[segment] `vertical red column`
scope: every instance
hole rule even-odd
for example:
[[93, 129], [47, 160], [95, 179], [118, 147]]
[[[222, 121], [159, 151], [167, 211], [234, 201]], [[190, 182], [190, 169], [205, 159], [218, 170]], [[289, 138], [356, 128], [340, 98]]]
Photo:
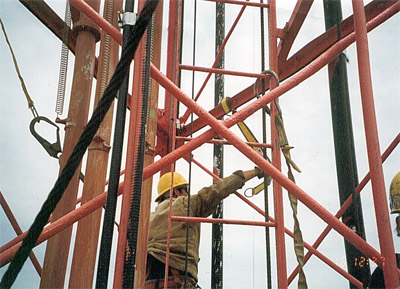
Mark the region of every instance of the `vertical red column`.
[[[276, 227], [275, 233], [276, 247], [277, 271], [277, 288], [287, 288], [287, 272], [286, 257], [285, 234], [284, 220], [283, 203], [282, 186], [274, 180], [273, 183], [274, 208]], [[277, 43], [276, 5], [275, 0], [269, 0], [268, 17], [269, 52], [269, 62], [270, 70], [277, 72], [278, 70]], [[272, 163], [280, 172], [281, 168], [281, 158], [278, 134], [276, 129], [275, 120], [275, 116], [278, 112], [275, 102], [271, 102], [271, 144], [273, 145], [272, 154]], [[270, 87], [272, 91], [276, 86], [275, 80], [271, 78]]]
[[[95, 264], [97, 252], [102, 209], [100, 208], [78, 222], [77, 231], [69, 281], [69, 288], [92, 288]], [[113, 111], [112, 105], [98, 130], [88, 150], [87, 164], [85, 174], [85, 182], [83, 187], [81, 204], [84, 204], [105, 191], [106, 176], [110, 146], [111, 131]], [[97, 83], [95, 101], [95, 106], [101, 98], [118, 61], [119, 44], [112, 39], [106, 32], [101, 31], [101, 44], [97, 75]], [[115, 26], [117, 26], [117, 11], [121, 11], [122, 7], [122, 0], [106, 0], [104, 4], [104, 18]]]
[[362, 104], [368, 156], [376, 219], [378, 230], [379, 242], [382, 255], [384, 259], [382, 268], [384, 273], [386, 288], [399, 288], [399, 277], [397, 269], [392, 232], [390, 226], [390, 221], [386, 194], [380, 152], [379, 139], [377, 127], [372, 85], [371, 72], [370, 68], [366, 21], [363, 1], [357, 0], [352, 0], [354, 19], [359, 76]]
[[[142, 106], [137, 99], [142, 98], [143, 90], [143, 76], [146, 54], [146, 40], [148, 36], [146, 32], [135, 54], [132, 96], [129, 103], [130, 111], [130, 118], [128, 142], [125, 176], [125, 192], [123, 196], [118, 242], [116, 263], [114, 279], [114, 288], [122, 288], [123, 282], [123, 272], [125, 256], [125, 250], [130, 204], [132, 197], [133, 167], [134, 169], [135, 155], [134, 150], [137, 146], [138, 134], [138, 130], [137, 123], [140, 123], [141, 113], [137, 110]], [[148, 226], [150, 215], [150, 208], [152, 193], [152, 179], [151, 177], [143, 181], [142, 188], [137, 247], [136, 253], [135, 282], [134, 288], [143, 288], [146, 270], [147, 243], [148, 233]], [[154, 162], [155, 142], [157, 126], [158, 84], [154, 81], [150, 79], [149, 100], [149, 110], [146, 128], [146, 146], [143, 166], [145, 167]], [[153, 17], [150, 53], [150, 61], [158, 68], [160, 63], [163, 1], [159, 1], [157, 9]], [[138, 10], [140, 11], [146, 1], [139, 1]]]
[[[99, 38], [99, 34], [95, 24], [90, 21], [84, 14], [80, 14], [78, 22], [74, 23], [74, 31], [76, 34], [76, 45], [74, 73], [71, 91], [71, 96], [68, 115], [65, 125], [65, 138], [63, 152], [60, 163], [60, 172], [64, 167], [87, 122], [92, 84], [95, 62], [95, 45]], [[72, 228], [72, 226], [48, 240], [45, 256], [41, 281], [40, 288], [63, 288], [68, 258]], [[74, 176], [71, 180], [63, 196], [52, 215], [53, 221], [58, 219], [74, 209], [79, 185], [79, 179], [80, 165]], [[89, 2], [97, 12], [101, 3], [97, 0]]]
[[[180, 49], [181, 35], [181, 25], [182, 1], [170, 1], [169, 11], [168, 32], [167, 57], [167, 61], [166, 74], [167, 78], [177, 85], [179, 74]], [[177, 100], [173, 98], [170, 92], [166, 91], [165, 96], [165, 102], [164, 106], [165, 112], [165, 117], [167, 117], [169, 121], [175, 117], [177, 113]], [[173, 144], [167, 141], [168, 147], [166, 152], [170, 152]], [[169, 131], [169, 140], [172, 140], [172, 134], [176, 133]], [[168, 127], [173, 127], [170, 123]]]

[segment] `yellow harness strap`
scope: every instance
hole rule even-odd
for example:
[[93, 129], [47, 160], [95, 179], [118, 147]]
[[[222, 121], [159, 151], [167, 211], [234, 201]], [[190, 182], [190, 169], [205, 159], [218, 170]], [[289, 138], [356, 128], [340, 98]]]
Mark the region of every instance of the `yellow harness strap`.
[[28, 103], [28, 107], [32, 112], [35, 118], [38, 116], [34, 103], [29, 94], [27, 89], [23, 78], [20, 72], [18, 64], [13, 50], [10, 42], [9, 41], [4, 25], [0, 17], [0, 22], [5, 38], [10, 50], [13, 61], [14, 66], [18, 76], [23, 91], [26, 97]]
[[[297, 216], [297, 207], [298, 201], [296, 197], [289, 192], [288, 193], [290, 204], [292, 209], [292, 213], [294, 221], [294, 249], [299, 268], [298, 288], [307, 289], [308, 287], [305, 274], [303, 269], [304, 263], [304, 244], [302, 234]], [[275, 122], [277, 131], [281, 150], [285, 158], [288, 169], [288, 178], [295, 183], [294, 175], [291, 168], [293, 167], [296, 171], [301, 172], [301, 171], [291, 158], [290, 151], [293, 147], [288, 145], [288, 141], [285, 130], [282, 117], [279, 112], [275, 117]]]
[[[243, 134], [246, 140], [246, 141], [251, 142], [258, 143], [258, 141], [250, 129], [243, 121], [236, 123]], [[264, 182], [263, 182], [254, 188], [250, 188], [245, 190], [245, 196], [250, 197], [255, 195], [261, 192], [264, 188]], [[229, 105], [228, 98], [223, 98], [221, 101], [221, 106], [225, 113], [226, 114], [227, 114], [232, 111], [232, 110]], [[259, 152], [263, 152], [262, 151], [260, 147], [251, 147], [255, 150]], [[268, 176], [266, 176], [267, 180], [267, 184], [268, 186], [271, 182], [271, 178]], [[251, 194], [246, 194], [247, 190], [251, 190]], [[267, 160], [270, 161], [268, 158], [267, 156]]]

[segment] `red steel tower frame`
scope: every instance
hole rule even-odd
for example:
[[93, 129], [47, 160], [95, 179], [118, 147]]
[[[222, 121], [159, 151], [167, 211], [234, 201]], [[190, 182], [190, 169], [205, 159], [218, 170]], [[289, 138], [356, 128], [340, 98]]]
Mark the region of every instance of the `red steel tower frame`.
[[[151, 191], [151, 179], [153, 175], [168, 168], [180, 159], [187, 159], [191, 152], [205, 143], [213, 140], [216, 134], [222, 137], [244, 155], [273, 178], [274, 216], [269, 216], [269, 222], [262, 222], [224, 219], [220, 220], [170, 216], [170, 221], [211, 222], [257, 226], [268, 226], [275, 229], [276, 242], [277, 286], [286, 289], [298, 272], [298, 267], [291, 274], [287, 275], [285, 233], [293, 238], [293, 233], [284, 226], [282, 192], [283, 188], [292, 193], [297, 199], [329, 225], [312, 246], [304, 241], [304, 247], [308, 250], [305, 261], [314, 254], [360, 289], [362, 284], [317, 249], [330, 230], [334, 229], [361, 252], [377, 263], [383, 270], [387, 288], [399, 288], [399, 271], [396, 266], [392, 233], [390, 226], [383, 175], [382, 163], [400, 142], [399, 132], [381, 157], [372, 89], [367, 33], [400, 11], [400, 2], [375, 0], [364, 7], [362, 1], [352, 0], [354, 14], [341, 22], [342, 37], [338, 40], [336, 31], [332, 28], [311, 41], [288, 59], [289, 52], [313, 2], [312, 0], [298, 0], [285, 29], [277, 28], [275, 0], [271, 0], [266, 4], [235, 0], [213, 0], [231, 5], [241, 5], [243, 11], [249, 6], [264, 7], [268, 9], [269, 53], [269, 68], [277, 73], [282, 84], [278, 86], [272, 81], [266, 83], [267, 93], [254, 100], [253, 86], [248, 87], [230, 98], [230, 106], [237, 112], [221, 122], [217, 119], [225, 114], [220, 105], [209, 110], [200, 105], [179, 87], [179, 70], [206, 71], [210, 76], [214, 73], [260, 78], [266, 76], [258, 73], [249, 73], [206, 67], [184, 65], [180, 63], [180, 49], [182, 1], [165, 1], [167, 6], [161, 0], [155, 17], [154, 55], [150, 68], [152, 90], [148, 134], [146, 141], [146, 159], [143, 175], [146, 191]], [[274, 100], [310, 77], [326, 65], [353, 42], [356, 42], [365, 133], [370, 171], [356, 188], [358, 195], [367, 182], [371, 180], [379, 238], [380, 252], [338, 220], [351, 202], [351, 196], [335, 216], [284, 175], [281, 171], [281, 155], [276, 143], [278, 138], [273, 115], [277, 113]], [[271, 105], [271, 139], [272, 163], [268, 162], [237, 136], [229, 128], [250, 116], [266, 105]], [[126, 241], [125, 234], [127, 219], [127, 209], [130, 199], [131, 178], [136, 136], [135, 127], [138, 120], [135, 113], [131, 113], [126, 165], [126, 175], [119, 191], [124, 196], [116, 265], [114, 273], [114, 287], [120, 288], [122, 280], [123, 249]], [[102, 193], [51, 223], [42, 233], [38, 244], [62, 231], [102, 206], [105, 201], [106, 193]], [[150, 211], [151, 194], [144, 194], [141, 206], [140, 230], [136, 271], [135, 288], [140, 288], [144, 281], [148, 223]], [[95, 10], [83, 0], [69, 0], [76, 10], [84, 14], [100, 29], [121, 45], [121, 32], [108, 22]], [[136, 54], [133, 80], [134, 86], [128, 105], [134, 111], [141, 96], [141, 83], [143, 68], [140, 59], [145, 48], [143, 43]], [[22, 1], [61, 39], [63, 31], [59, 29], [60, 19], [50, 16], [55, 13], [28, 1]], [[168, 15], [168, 27], [166, 61], [166, 75], [160, 71], [161, 43], [161, 23], [163, 15]], [[21, 235], [0, 248], [0, 263], [3, 267], [12, 259], [24, 235], [21, 231]], [[163, 87], [166, 91], [163, 109], [158, 106], [158, 87]], [[190, 135], [190, 130], [196, 132], [204, 127], [209, 128], [185, 144], [184, 139]], [[264, 211], [237, 192], [236, 195], [262, 215]], [[240, 12], [223, 42], [226, 43], [240, 18]], [[177, 115], [178, 103], [183, 104], [188, 110], [180, 116]], [[196, 160], [192, 160], [213, 177], [219, 178]], [[191, 123], [186, 123], [191, 112], [199, 117]], [[175, 127], [178, 119], [180, 124], [184, 124], [177, 136]], [[70, 50], [75, 51], [75, 39], [71, 38], [69, 44]], [[4, 198], [0, 198], [3, 207], [7, 208]], [[138, 11], [143, 5], [144, 1], [139, 0]], [[160, 159], [154, 160], [156, 154], [160, 155]], [[167, 13], [163, 12], [164, 7], [168, 7]], [[171, 122], [173, 129], [168, 129]]]

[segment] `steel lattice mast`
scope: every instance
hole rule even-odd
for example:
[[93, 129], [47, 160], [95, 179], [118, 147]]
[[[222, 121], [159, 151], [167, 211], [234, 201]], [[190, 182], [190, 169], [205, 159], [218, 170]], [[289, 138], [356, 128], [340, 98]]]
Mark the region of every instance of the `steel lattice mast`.
[[[287, 288], [295, 274], [287, 275], [285, 240], [285, 234], [294, 235], [284, 225], [283, 214], [282, 187], [291, 192], [301, 202], [341, 235], [360, 252], [383, 267], [388, 289], [399, 286], [396, 265], [393, 259], [394, 253], [393, 242], [386, 209], [385, 192], [374, 109], [366, 33], [400, 11], [400, 3], [393, 1], [373, 1], [363, 8], [360, 1], [353, 0], [354, 15], [340, 22], [342, 38], [337, 38], [336, 29], [330, 29], [307, 44], [301, 49], [288, 58], [289, 52], [313, 2], [299, 0], [296, 5], [284, 30], [277, 28], [275, 1], [270, 1], [268, 6], [253, 2], [233, 1], [218, 1], [234, 5], [243, 5], [267, 7], [269, 16], [269, 45], [270, 69], [276, 71], [281, 81], [288, 79], [278, 87], [267, 84], [269, 91], [258, 100], [254, 100], [253, 86], [246, 87], [230, 99], [230, 105], [238, 111], [232, 116], [222, 121], [217, 121], [225, 114], [219, 105], [210, 109], [194, 101], [185, 93], [179, 80], [183, 70], [203, 71], [228, 75], [238, 75], [248, 77], [249, 73], [212, 68], [183, 66], [181, 55], [181, 40], [184, 21], [182, 17], [183, 9], [181, 1], [168, 1], [168, 26], [166, 61], [166, 75], [160, 72], [159, 60], [153, 60], [148, 67], [154, 88], [163, 87], [166, 92], [163, 108], [157, 108], [158, 93], [154, 93], [149, 115], [153, 122], [147, 134], [146, 144], [149, 156], [143, 170], [143, 181], [150, 180], [154, 174], [165, 170], [176, 162], [187, 157], [192, 151], [213, 139], [216, 134], [224, 138], [241, 153], [270, 175], [274, 180], [274, 216], [266, 216], [271, 221], [262, 223], [221, 219], [217, 222], [225, 223], [270, 226], [276, 235], [277, 274], [276, 279], [280, 288]], [[271, 121], [272, 140], [269, 146], [272, 150], [272, 165], [255, 152], [229, 129], [270, 103], [272, 113], [276, 113], [273, 102], [279, 97], [307, 79], [329, 63], [349, 45], [357, 40], [360, 75], [364, 81], [360, 83], [362, 97], [369, 162], [381, 250], [380, 253], [338, 220], [345, 209], [335, 216], [280, 172], [280, 151], [274, 146], [277, 138], [273, 117]], [[106, 197], [103, 193], [74, 210], [75, 200], [69, 201], [70, 213], [64, 212], [44, 231], [40, 241], [42, 242], [103, 205]], [[117, 43], [121, 44], [121, 33], [83, 0], [70, 0], [71, 4], [90, 21], [112, 37]], [[61, 40], [63, 36], [62, 21], [47, 7], [38, 5], [42, 1], [20, 1], [39, 17]], [[362, 287], [361, 283], [317, 250], [319, 243], [312, 246], [305, 242], [306, 248], [346, 278], [357, 287]], [[9, 262], [16, 250], [16, 241], [11, 241], [1, 253], [1, 266]], [[136, 285], [139, 288], [144, 280], [145, 258], [143, 253], [138, 262]], [[83, 56], [78, 38], [71, 38], [68, 46], [76, 55], [76, 66], [80, 63], [79, 58]], [[198, 132], [203, 126], [208, 129], [199, 133], [188, 143], [172, 143], [173, 139], [189, 135], [190, 131]], [[178, 112], [178, 102], [184, 105], [189, 113], [194, 112], [198, 118], [192, 123], [186, 123], [186, 113]], [[128, 148], [132, 155], [126, 159], [131, 162], [136, 149], [133, 143], [134, 133], [130, 130]], [[130, 174], [119, 187], [119, 193], [123, 192], [129, 203], [128, 191], [130, 186], [128, 179]], [[148, 219], [151, 196], [140, 206], [144, 212], [141, 218]], [[114, 285], [118, 287], [121, 281], [121, 268], [117, 260]], [[172, 217], [172, 221], [208, 222], [204, 219]], [[138, 237], [142, 254], [146, 247], [146, 233]], [[135, 109], [135, 98], [141, 92], [133, 90], [130, 102], [131, 111]], [[135, 72], [132, 80], [134, 84], [139, 84], [143, 76], [140, 72]], [[237, 193], [237, 195], [261, 214], [266, 213]], [[387, 152], [394, 149], [400, 140], [398, 134]], [[174, 130], [178, 117], [185, 126], [178, 130]], [[65, 279], [61, 276], [50, 281], [63, 285]], [[62, 251], [68, 251], [69, 245], [56, 242]], [[130, 128], [133, 130], [138, 120], [131, 116]], [[146, 232], [147, 220], [141, 220], [142, 224], [141, 231]], [[119, 239], [118, 248], [124, 250], [124, 239]], [[61, 268], [54, 267], [62, 276], [67, 272]], [[45, 271], [43, 281], [52, 277]], [[155, 39], [155, 46], [160, 45], [161, 37]], [[263, 77], [262, 73], [253, 73], [253, 77]], [[362, 185], [355, 187], [356, 195], [361, 189]], [[91, 45], [96, 39], [92, 39], [84, 44]], [[160, 158], [154, 161], [154, 154], [159, 154]], [[345, 199], [344, 206], [349, 206], [350, 201]], [[151, 191], [150, 181], [145, 189]], [[214, 178], [219, 177], [209, 172]], [[156, 59], [162, 55], [157, 53]], [[55, 238], [62, 238], [61, 234]], [[157, 148], [154, 147], [157, 139]], [[64, 240], [69, 242], [69, 237]]]

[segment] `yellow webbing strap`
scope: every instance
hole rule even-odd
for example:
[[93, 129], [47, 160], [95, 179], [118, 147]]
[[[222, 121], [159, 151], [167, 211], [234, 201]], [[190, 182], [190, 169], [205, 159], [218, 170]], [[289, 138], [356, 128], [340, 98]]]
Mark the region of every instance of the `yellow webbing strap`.
[[231, 110], [230, 106], [229, 105], [226, 97], [222, 99], [221, 102], [222, 109], [224, 110], [225, 114], [228, 114]]
[[[264, 189], [264, 182], [261, 183], [257, 186], [253, 188], [248, 188], [244, 191], [244, 195], [247, 197], [251, 197], [258, 194], [259, 193]], [[247, 193], [247, 191], [250, 191], [250, 193]]]
[[0, 17], [0, 22], [5, 38], [10, 50], [12, 57], [14, 65], [16, 71], [21, 84], [21, 86], [23, 90], [27, 100], [28, 104], [28, 108], [32, 110], [32, 112], [34, 115], [34, 117], [37, 117], [38, 115], [35, 108], [34, 103], [30, 96], [28, 92], [22, 76], [19, 69], [16, 58], [8, 38], [4, 25]]
[[[243, 121], [237, 123], [238, 126], [241, 131], [248, 142], [251, 142], [258, 143], [257, 139], [256, 138], [250, 129]], [[255, 195], [261, 192], [264, 188], [264, 182], [263, 182], [254, 188], [250, 188], [245, 190], [245, 196], [250, 197]], [[225, 113], [225, 114], [230, 113], [231, 109], [227, 100], [227, 98], [223, 98], [221, 101], [221, 106]], [[251, 147], [255, 150], [262, 153], [262, 151], [260, 147]], [[272, 179], [268, 176], [266, 176], [267, 180], [267, 184], [269, 185]], [[251, 194], [246, 194], [247, 190], [251, 190]], [[268, 157], [267, 156], [267, 160], [270, 161]]]
[[[288, 193], [290, 203], [292, 210], [294, 222], [294, 248], [298, 264], [299, 264], [299, 269], [298, 288], [304, 289], [308, 288], [305, 275], [303, 268], [304, 264], [304, 245], [303, 241], [302, 234], [297, 216], [297, 198], [289, 192]], [[288, 178], [295, 183], [294, 175], [291, 168], [293, 167], [296, 171], [301, 172], [301, 171], [291, 158], [290, 151], [293, 147], [289, 146], [281, 114], [277, 114], [275, 117], [276, 128], [278, 133], [279, 141], [281, 150], [285, 158], [288, 169]]]
[[[237, 124], [239, 128], [245, 137], [248, 142], [258, 142], [256, 138], [249, 128], [243, 121], [237, 123]], [[221, 105], [225, 113], [226, 114], [230, 112], [231, 110], [228, 103], [227, 98], [223, 98], [221, 102]], [[258, 147], [253, 147], [253, 149], [257, 151], [262, 150]]]

